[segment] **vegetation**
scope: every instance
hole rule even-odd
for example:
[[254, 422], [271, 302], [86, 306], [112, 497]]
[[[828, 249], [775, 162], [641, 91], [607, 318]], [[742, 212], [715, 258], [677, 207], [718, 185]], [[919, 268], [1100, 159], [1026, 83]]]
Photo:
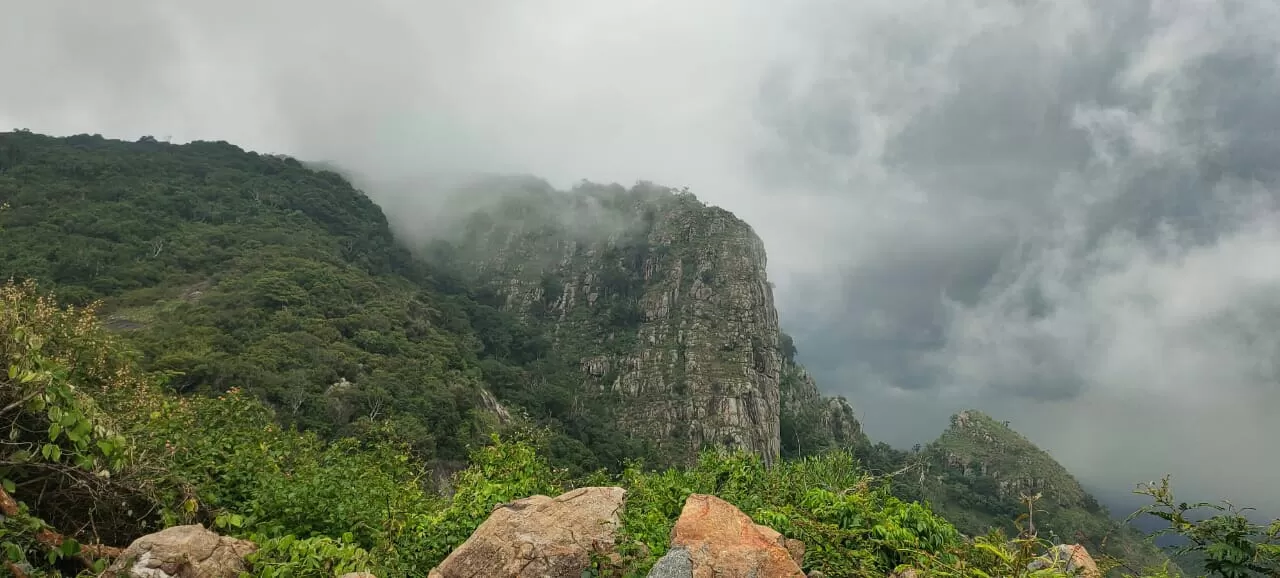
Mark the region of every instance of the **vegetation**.
[[1071, 474], [1049, 455], [1007, 425], [980, 412], [972, 410], [953, 415], [951, 427], [932, 443], [905, 453], [882, 448], [876, 453], [865, 447], [859, 455], [869, 457], [878, 452], [881, 468], [892, 471], [904, 470], [903, 479], [894, 484], [895, 493], [906, 499], [927, 500], [937, 505], [938, 511], [966, 534], [977, 535], [996, 527], [1008, 532], [1017, 531], [1012, 521], [1027, 510], [1023, 495], [1039, 495], [1033, 527], [1039, 535], [1060, 543], [1079, 543], [1095, 554], [1105, 554], [1122, 561], [1132, 571], [1161, 564], [1168, 558], [1133, 528], [1113, 520], [1109, 512], [1084, 490]]
[[[5, 373], [0, 396], [10, 433], [1, 470], [5, 495], [20, 511], [0, 522], [0, 543], [7, 561], [31, 577], [44, 572], [100, 570], [107, 547], [165, 525], [200, 522], [264, 546], [250, 558], [256, 576], [322, 576], [367, 569], [384, 576], [406, 576], [437, 563], [484, 520], [494, 505], [538, 493], [553, 495], [576, 485], [618, 483], [630, 491], [619, 548], [626, 556], [610, 573], [639, 576], [663, 551], [685, 498], [693, 492], [715, 494], [733, 503], [754, 519], [807, 544], [804, 567], [834, 576], [880, 576], [906, 565], [940, 576], [1055, 576], [1049, 571], [1028, 571], [1025, 566], [1049, 544], [1024, 531], [1011, 541], [998, 531], [968, 541], [925, 503], [901, 501], [845, 451], [791, 460], [767, 469], [756, 455], [708, 452], [693, 467], [651, 471], [634, 462], [618, 475], [601, 472], [579, 479], [545, 461], [546, 432], [532, 431], [489, 440], [471, 451], [469, 467], [455, 475], [453, 496], [436, 495], [424, 482], [426, 472], [405, 443], [394, 439], [389, 418], [378, 425], [385, 439], [324, 441], [314, 433], [278, 425], [271, 409], [235, 388], [218, 397], [180, 397], [161, 388], [162, 376], [140, 371], [129, 351], [100, 325], [93, 309], [60, 308], [30, 285], [7, 285], [0, 293]], [[1280, 559], [1275, 543], [1280, 520], [1267, 529], [1244, 525], [1235, 511], [1195, 523], [1186, 518], [1187, 504], [1174, 504], [1167, 482], [1150, 493], [1156, 500], [1149, 512], [1162, 514], [1210, 556], [1206, 570], [1215, 576], [1265, 576]], [[56, 529], [75, 530], [65, 539]]]
[[[380, 209], [334, 173], [310, 171], [292, 159], [248, 153], [225, 143], [124, 143], [85, 135], [60, 139], [20, 132], [0, 134], [0, 266], [17, 281], [0, 287], [0, 565], [20, 576], [91, 575], [133, 538], [174, 524], [199, 523], [260, 544], [249, 560], [255, 576], [310, 577], [369, 570], [384, 578], [420, 575], [464, 541], [498, 503], [585, 485], [618, 484], [629, 490], [616, 565], [597, 568], [608, 575], [642, 575], [664, 551], [683, 502], [692, 492], [720, 495], [756, 520], [806, 544], [804, 567], [831, 576], [879, 576], [909, 566], [933, 576], [1060, 576], [1027, 567], [1054, 542], [1083, 541], [1116, 575], [1164, 577], [1178, 572], [1141, 553], [1149, 545], [1107, 521], [1107, 514], [1054, 461], [998, 422], [977, 414], [929, 446], [909, 453], [819, 426], [832, 416], [821, 403], [801, 404], [783, 418], [785, 461], [767, 468], [757, 456], [707, 451], [691, 464], [671, 468], [665, 455], [617, 428], [617, 407], [582, 387], [578, 364], [587, 345], [627, 348], [648, 247], [639, 241], [657, 217], [639, 211], [632, 234], [612, 240], [603, 254], [599, 333], [546, 334], [566, 280], [539, 272], [532, 313], [506, 313], [501, 295], [451, 271], [447, 246], [427, 267], [394, 242]], [[1280, 566], [1280, 522], [1257, 526], [1232, 507], [1176, 502], [1166, 481], [1142, 488], [1154, 503], [1139, 513], [1165, 518], [1212, 577], [1275, 576]], [[783, 339], [786, 392], [806, 389], [792, 342]], [[433, 479], [453, 463], [458, 471], [439, 489]], [[688, 268], [689, 281], [716, 281]], [[697, 202], [676, 194], [671, 203]]]
[[39, 280], [64, 303], [82, 305], [102, 299], [101, 312], [141, 355], [140, 367], [167, 377], [167, 387], [179, 392], [209, 394], [240, 386], [275, 409], [280, 420], [326, 437], [376, 435], [368, 430], [386, 417], [419, 459], [447, 464], [466, 459], [467, 447], [499, 429], [498, 416], [482, 400], [486, 388], [533, 422], [553, 430], [552, 459], [581, 471], [620, 466], [624, 458], [644, 455], [644, 448], [630, 441], [606, 414], [576, 411], [576, 355], [564, 346], [553, 352], [546, 337], [497, 307], [490, 294], [472, 291], [442, 269], [429, 269], [395, 242], [380, 209], [335, 173], [312, 171], [291, 158], [249, 153], [224, 142], [199, 142], [178, 146], [145, 139], [130, 143], [83, 135], [59, 139], [18, 131], [0, 134], [0, 203], [10, 207], [0, 213], [0, 274], [14, 278]]
[[[1194, 554], [1209, 575], [1230, 578], [1242, 578], [1256, 576], [1280, 576], [1280, 518], [1266, 525], [1253, 523], [1244, 515], [1249, 509], [1238, 508], [1226, 501], [1222, 504], [1200, 503], [1191, 504], [1176, 501], [1167, 476], [1158, 483], [1141, 484], [1136, 492], [1152, 498], [1152, 503], [1131, 515], [1129, 519], [1144, 515], [1152, 515], [1169, 523], [1169, 527], [1158, 532], [1157, 535], [1170, 534], [1180, 537], [1187, 545], [1176, 549], [1176, 554]], [[1218, 512], [1209, 516], [1199, 516], [1196, 510]]]

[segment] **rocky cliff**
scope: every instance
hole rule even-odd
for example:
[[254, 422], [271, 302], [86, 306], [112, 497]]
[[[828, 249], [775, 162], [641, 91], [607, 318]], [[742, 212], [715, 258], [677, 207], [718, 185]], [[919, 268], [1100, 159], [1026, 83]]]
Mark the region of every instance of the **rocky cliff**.
[[751, 227], [725, 210], [702, 203], [690, 193], [644, 184], [633, 187], [582, 185], [569, 192], [556, 191], [541, 183], [521, 182], [515, 188], [508, 182], [502, 194], [495, 194], [493, 184], [483, 188], [491, 197], [468, 196], [472, 212], [451, 231], [453, 263], [494, 293], [501, 306], [543, 326], [558, 349], [575, 353], [583, 387], [617, 394], [623, 408], [617, 418], [629, 430], [648, 439], [679, 461], [711, 445], [747, 449], [773, 462], [780, 454], [781, 384], [789, 374], [797, 380], [789, 399], [809, 407], [819, 398], [816, 388], [793, 363], [783, 361], [777, 312], [767, 277], [765, 248]]

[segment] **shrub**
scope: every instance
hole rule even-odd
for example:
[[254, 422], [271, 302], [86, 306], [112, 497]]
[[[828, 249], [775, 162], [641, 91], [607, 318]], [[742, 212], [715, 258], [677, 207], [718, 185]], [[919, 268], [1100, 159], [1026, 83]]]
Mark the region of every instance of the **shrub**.
[[623, 552], [635, 556], [633, 571], [643, 571], [665, 552], [672, 528], [689, 494], [696, 493], [714, 494], [738, 507], [755, 521], [771, 527], [788, 537], [806, 542], [804, 565], [806, 571], [819, 570], [830, 576], [884, 575], [901, 564], [914, 564], [923, 558], [914, 552], [922, 550], [943, 552], [959, 544], [959, 532], [919, 504], [903, 502], [891, 496], [884, 485], [874, 486], [871, 479], [859, 471], [856, 460], [847, 452], [839, 451], [765, 467], [759, 457], [748, 453], [704, 452], [694, 467], [647, 474], [635, 463], [622, 476], [629, 493], [624, 519]]

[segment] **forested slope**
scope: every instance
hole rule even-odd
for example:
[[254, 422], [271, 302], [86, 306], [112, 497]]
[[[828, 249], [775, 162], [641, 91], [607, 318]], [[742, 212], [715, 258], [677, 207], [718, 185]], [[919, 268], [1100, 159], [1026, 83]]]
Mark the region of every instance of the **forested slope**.
[[[256, 154], [220, 141], [173, 145], [146, 139], [130, 143], [86, 135], [58, 138], [19, 132], [0, 134], [0, 202], [9, 206], [0, 216], [0, 277], [37, 280], [66, 303], [83, 304], [102, 298], [110, 327], [125, 333], [147, 369], [167, 374], [173, 390], [213, 392], [240, 385], [275, 406], [283, 419], [327, 434], [359, 433], [379, 418], [390, 417], [393, 431], [428, 459], [464, 459], [466, 446], [494, 430], [505, 414], [482, 389], [492, 377], [534, 383], [527, 373], [553, 374], [547, 341], [507, 315], [473, 299], [465, 287], [426, 268], [395, 242], [381, 209], [336, 173], [312, 171], [291, 158]], [[535, 419], [577, 434], [558, 438], [556, 450], [586, 468], [598, 467], [597, 451], [613, 464], [634, 451], [604, 420], [560, 419], [553, 407], [534, 414]], [[576, 439], [596, 440], [590, 449]]]

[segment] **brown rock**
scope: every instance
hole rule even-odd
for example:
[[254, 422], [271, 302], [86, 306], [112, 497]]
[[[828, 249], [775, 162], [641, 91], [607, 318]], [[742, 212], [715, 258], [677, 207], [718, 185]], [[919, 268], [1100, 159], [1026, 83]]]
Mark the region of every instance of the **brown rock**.
[[1079, 544], [1074, 544], [1070, 545], [1059, 545], [1057, 548], [1066, 560], [1066, 572], [1087, 578], [1101, 578], [1101, 573], [1094, 560], [1085, 548]]
[[1101, 573], [1092, 557], [1082, 545], [1076, 544], [1067, 545], [1059, 544], [1050, 549], [1045, 555], [1028, 564], [1028, 569], [1038, 569], [1053, 566], [1061, 569], [1070, 574], [1088, 578], [1102, 578]]
[[693, 567], [692, 578], [805, 578], [800, 566], [786, 547], [783, 537], [772, 529], [758, 525], [734, 506], [714, 496], [693, 493], [687, 500], [673, 530], [672, 548], [682, 547], [688, 551]]
[[578, 576], [590, 566], [593, 552], [608, 556], [613, 553], [615, 532], [620, 523], [619, 514], [624, 504], [625, 490], [617, 487], [593, 487], [574, 490], [554, 498], [538, 495], [499, 506], [480, 527], [429, 574], [429, 578], [525, 578], [555, 576]]
[[109, 578], [120, 577], [143, 578], [235, 578], [248, 569], [243, 558], [257, 550], [257, 546], [249, 541], [221, 536], [198, 525], [174, 526], [142, 537], [134, 541], [106, 571], [103, 576]]

